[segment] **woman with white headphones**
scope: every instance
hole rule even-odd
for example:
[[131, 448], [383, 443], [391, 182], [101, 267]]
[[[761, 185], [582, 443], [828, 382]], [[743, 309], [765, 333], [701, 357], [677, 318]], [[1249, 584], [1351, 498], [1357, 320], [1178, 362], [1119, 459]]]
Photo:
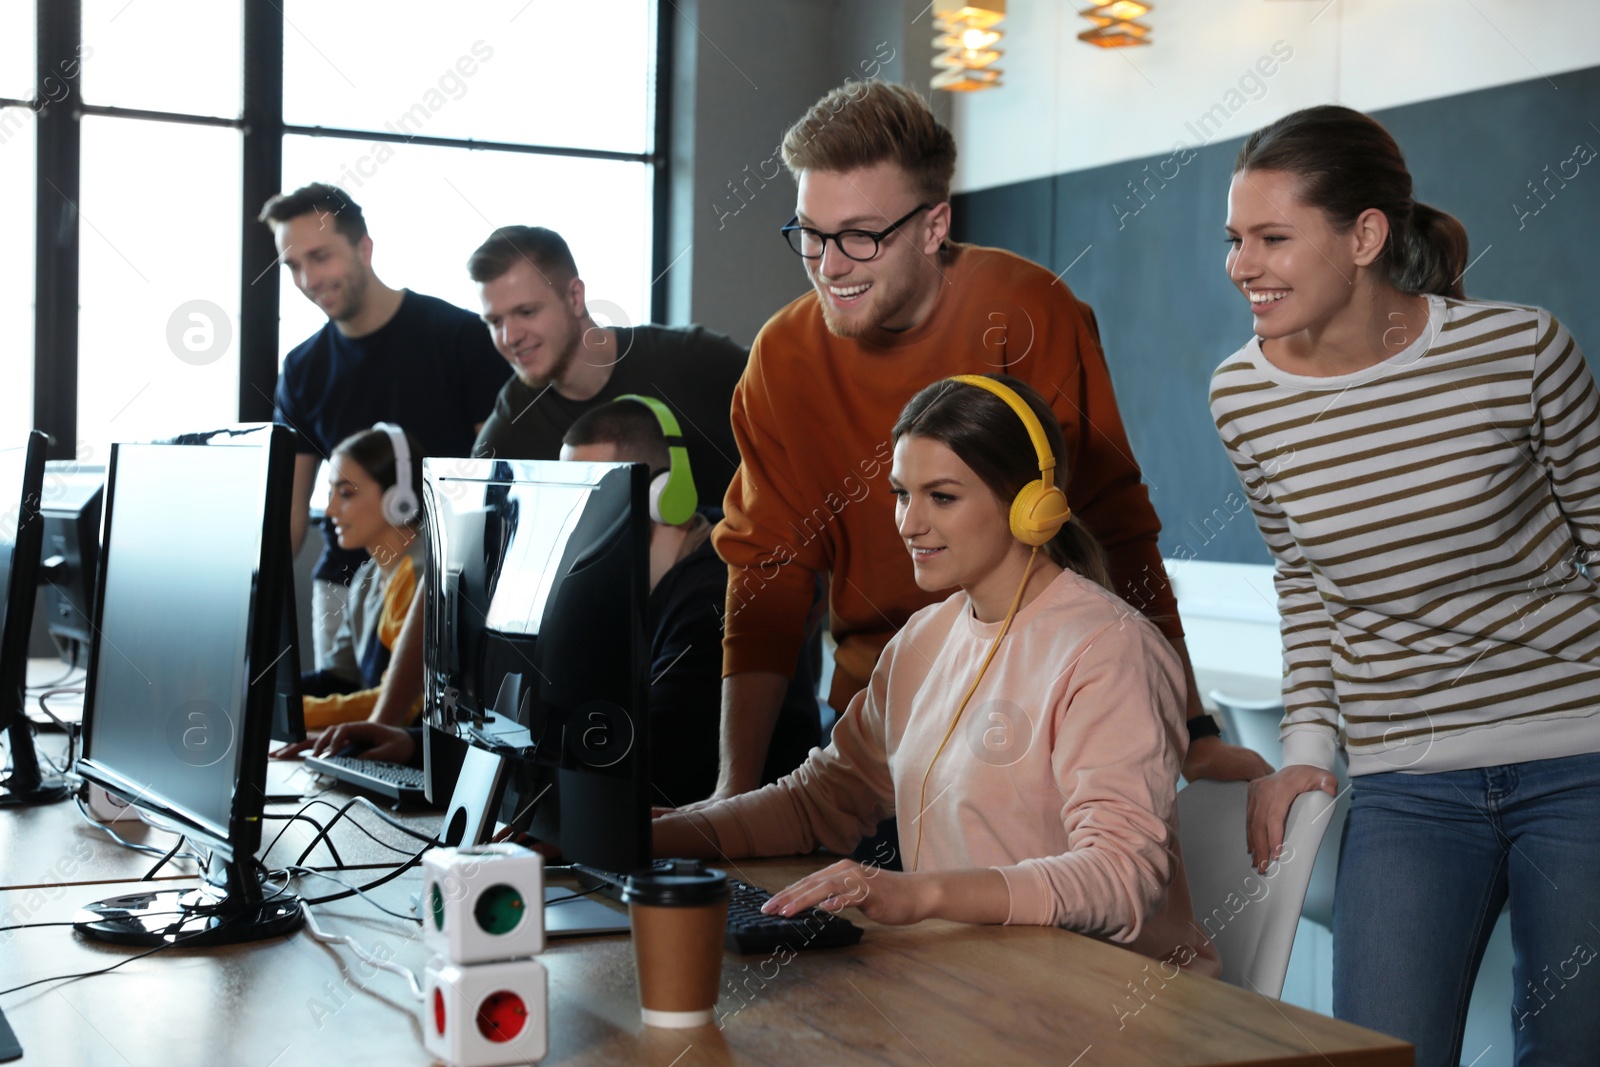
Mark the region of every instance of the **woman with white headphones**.
[[342, 548], [366, 550], [370, 556], [352, 578], [344, 620], [337, 634], [329, 668], [302, 675], [306, 729], [315, 731], [340, 723], [365, 719], [375, 704], [390, 653], [417, 590], [425, 555], [425, 545], [420, 536], [421, 457], [414, 440], [395, 424], [381, 423], [341, 441], [330, 457], [330, 491], [327, 509]]
[[900, 924], [934, 917], [976, 923], [1056, 925], [1117, 942], [1177, 968], [1219, 974], [1216, 952], [1196, 934], [1177, 839], [1174, 790], [1187, 743], [1182, 666], [1155, 626], [1110, 592], [1101, 548], [1067, 507], [1060, 427], [1043, 398], [1016, 378], [965, 375], [931, 384], [909, 402], [897, 420], [890, 487], [897, 499], [896, 522], [920, 588], [955, 593], [916, 614], [885, 648], [871, 679], [834, 728], [831, 742], [790, 775], [761, 790], [664, 814], [652, 824], [656, 855], [721, 858], [851, 850], [888, 815], [899, 817], [905, 874], [841, 860], [773, 896], [766, 909], [790, 916], [809, 907], [857, 907], [875, 921]]

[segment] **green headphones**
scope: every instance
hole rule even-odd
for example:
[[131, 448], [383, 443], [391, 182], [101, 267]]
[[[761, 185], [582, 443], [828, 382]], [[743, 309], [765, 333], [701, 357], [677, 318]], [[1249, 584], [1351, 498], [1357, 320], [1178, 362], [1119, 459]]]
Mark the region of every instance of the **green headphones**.
[[615, 399], [636, 401], [650, 410], [656, 417], [667, 443], [669, 456], [669, 469], [654, 474], [649, 488], [649, 510], [652, 520], [667, 525], [678, 525], [688, 520], [694, 514], [698, 501], [687, 450], [677, 420], [669, 408], [658, 399], [636, 394], [625, 394]]

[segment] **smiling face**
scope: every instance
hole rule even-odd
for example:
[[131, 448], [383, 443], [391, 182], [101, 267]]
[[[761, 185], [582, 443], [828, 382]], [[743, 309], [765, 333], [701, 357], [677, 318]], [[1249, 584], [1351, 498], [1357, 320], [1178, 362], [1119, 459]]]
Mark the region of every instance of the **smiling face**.
[[554, 274], [548, 277], [531, 262], [519, 261], [498, 278], [478, 284], [484, 322], [488, 325], [495, 345], [522, 383], [536, 389], [561, 381], [576, 359], [583, 339], [585, 310], [583, 282], [575, 277], [562, 285]]
[[365, 236], [354, 244], [336, 229], [331, 216], [313, 211], [273, 225], [275, 244], [298, 289], [335, 322], [351, 321], [360, 314], [371, 280], [371, 239]]
[[1343, 234], [1332, 227], [1322, 210], [1301, 200], [1296, 177], [1284, 171], [1246, 171], [1235, 174], [1229, 190], [1227, 229], [1229, 250], [1226, 261], [1229, 277], [1250, 302], [1257, 335], [1265, 340], [1288, 338], [1308, 331], [1322, 332], [1356, 301], [1358, 270], [1373, 261], [1365, 252], [1359, 226]]
[[996, 589], [1001, 603], [1007, 601], [1019, 581], [1030, 550], [1012, 536], [1009, 527], [1009, 502], [1004, 502], [949, 447], [935, 439], [905, 434], [895, 444], [890, 482], [897, 500], [895, 523], [912, 559], [916, 584], [925, 591], [936, 592], [961, 586], [977, 601], [991, 600]]
[[[827, 241], [822, 257], [804, 261], [807, 273], [818, 294], [826, 326], [837, 337], [860, 337], [875, 328], [902, 330], [917, 325], [930, 313], [939, 293], [938, 251], [948, 230], [949, 204], [939, 204], [914, 216], [881, 241], [878, 253], [871, 261], [857, 262], [843, 255], [834, 241]], [[892, 161], [844, 172], [805, 170], [799, 173], [796, 212], [799, 224], [828, 233], [857, 228], [878, 233], [923, 202], [910, 176]]]
[[383, 488], [362, 465], [347, 454], [335, 451], [330, 459], [328, 515], [332, 519], [339, 547], [353, 550], [370, 550], [386, 538], [392, 528], [382, 514]]

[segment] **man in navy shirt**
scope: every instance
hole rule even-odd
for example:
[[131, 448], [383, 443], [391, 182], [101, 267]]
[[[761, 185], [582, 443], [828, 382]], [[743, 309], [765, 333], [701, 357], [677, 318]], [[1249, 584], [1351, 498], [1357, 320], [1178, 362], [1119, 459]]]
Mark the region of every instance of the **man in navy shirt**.
[[[381, 421], [399, 424], [414, 437], [429, 456], [469, 456], [479, 428], [491, 412], [508, 372], [480, 318], [445, 301], [385, 285], [372, 270], [373, 245], [360, 207], [337, 187], [317, 183], [271, 198], [260, 212], [298, 289], [327, 314], [330, 322], [287, 355], [275, 394], [276, 419], [299, 431], [291, 522], [292, 547], [297, 554], [305, 537], [311, 493], [318, 468], [340, 440]], [[318, 669], [342, 617], [343, 593], [365, 554], [339, 549], [328, 521], [323, 522], [324, 547], [314, 573], [312, 598]]]

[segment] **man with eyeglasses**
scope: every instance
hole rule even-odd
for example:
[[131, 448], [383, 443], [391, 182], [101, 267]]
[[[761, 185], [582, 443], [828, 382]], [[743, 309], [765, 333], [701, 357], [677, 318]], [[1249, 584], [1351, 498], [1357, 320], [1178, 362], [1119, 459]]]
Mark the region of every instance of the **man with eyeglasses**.
[[[954, 140], [914, 92], [900, 85], [850, 82], [826, 95], [784, 136], [783, 159], [798, 183], [796, 216], [781, 232], [802, 261], [814, 289], [772, 316], [757, 338], [733, 402], [732, 423], [742, 459], [713, 540], [730, 571], [724, 643], [721, 769], [716, 798], [755, 788], [779, 703], [802, 640], [816, 573], [829, 576], [829, 627], [838, 647], [829, 702], [840, 711], [867, 684], [882, 647], [914, 612], [940, 598], [918, 588], [897, 532], [888, 484], [891, 426], [904, 403], [929, 382], [958, 373], [1003, 372], [1024, 380], [1052, 401], [1068, 444], [1069, 501], [1106, 547], [1120, 594], [1159, 624], [1188, 667], [1180, 623], [1157, 543], [1159, 525], [1121, 423], [1092, 310], [1046, 269], [1005, 251], [951, 243], [949, 191], [956, 155]], [[1192, 746], [1184, 768], [1186, 777], [1251, 778], [1271, 771], [1256, 753], [1223, 744], [1199, 700], [1189, 671]]]

